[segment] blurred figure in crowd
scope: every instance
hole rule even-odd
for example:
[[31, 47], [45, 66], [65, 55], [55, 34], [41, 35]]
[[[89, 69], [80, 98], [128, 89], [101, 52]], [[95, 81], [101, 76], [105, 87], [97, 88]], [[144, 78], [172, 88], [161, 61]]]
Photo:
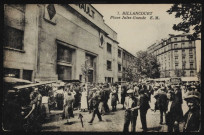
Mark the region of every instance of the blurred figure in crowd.
[[123, 85], [121, 91], [122, 89], [121, 94], [121, 104], [123, 105], [123, 109], [125, 109], [124, 104], [127, 91], [127, 86], [125, 85]]
[[86, 109], [88, 109], [88, 105], [87, 102], [88, 104], [87, 99], [87, 91], [85, 86], [84, 84], [82, 91], [83, 89], [81, 99], [81, 111], [85, 112]]
[[102, 122], [102, 118], [100, 113], [99, 112], [99, 107], [98, 109], [99, 105], [99, 101], [100, 102], [98, 94], [97, 96], [95, 93], [91, 99], [90, 103], [93, 110], [92, 117], [90, 121], [87, 123], [92, 123], [95, 117], [95, 115], [97, 115], [100, 122], [101, 120]]
[[186, 100], [187, 104], [189, 109], [188, 110], [184, 116], [184, 123], [183, 132], [199, 132], [201, 128], [201, 122], [200, 105], [200, 94], [199, 92], [195, 92], [191, 91], [193, 92], [189, 92], [184, 99]]
[[118, 88], [118, 102], [120, 105], [121, 101], [121, 85], [119, 83]]
[[163, 113], [165, 117], [167, 109], [167, 105], [168, 105], [166, 92], [164, 87], [162, 87], [161, 90], [162, 90], [158, 95], [158, 105], [160, 112], [160, 124], [164, 123], [163, 122]]
[[125, 121], [124, 125], [123, 132], [128, 132], [129, 126], [131, 122], [131, 132], [135, 132], [137, 118], [138, 114], [138, 110], [140, 106], [139, 105], [139, 100], [138, 98], [134, 96], [134, 90], [131, 89], [127, 91], [127, 93], [128, 97], [126, 97], [124, 105], [126, 110], [125, 111]]
[[67, 123], [69, 123], [69, 119], [72, 117], [74, 117], [73, 110], [73, 105], [74, 99], [71, 93], [72, 92], [68, 92], [67, 96], [64, 98], [64, 106], [63, 104], [64, 107], [65, 119], [67, 119]]
[[111, 101], [112, 111], [116, 111], [116, 109], [118, 98], [117, 89], [117, 85], [115, 85], [114, 84], [113, 89], [111, 93], [113, 95], [111, 97]]
[[173, 89], [175, 89], [175, 91], [169, 91], [167, 95], [168, 99], [169, 99], [168, 104], [168, 108], [166, 114], [166, 123], [168, 127], [168, 132], [180, 132], [179, 128], [179, 124], [182, 120], [183, 116], [183, 112], [181, 106], [181, 101], [183, 101], [179, 98], [181, 98], [180, 96], [179, 89], [177, 86]]
[[141, 88], [139, 92], [140, 96], [140, 117], [142, 125], [142, 128], [144, 132], [147, 131], [146, 115], [149, 108], [150, 108], [149, 102], [149, 98], [145, 93], [145, 91], [142, 87], [142, 90]]

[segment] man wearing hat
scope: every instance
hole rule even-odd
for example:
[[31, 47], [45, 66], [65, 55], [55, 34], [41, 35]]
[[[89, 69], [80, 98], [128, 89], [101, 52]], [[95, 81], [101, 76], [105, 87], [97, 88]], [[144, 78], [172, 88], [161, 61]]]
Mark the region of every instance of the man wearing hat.
[[101, 115], [99, 111], [99, 107], [98, 109], [100, 101], [99, 96], [100, 95], [94, 95], [91, 99], [90, 103], [93, 109], [92, 117], [90, 121], [87, 123], [92, 123], [94, 119], [96, 114], [97, 114], [99, 121], [102, 121], [102, 119]]
[[143, 132], [146, 132], [147, 130], [146, 116], [147, 112], [150, 107], [149, 102], [149, 97], [145, 94], [145, 90], [143, 89], [142, 88], [139, 92], [140, 96], [140, 102], [139, 100], [140, 104], [140, 117], [142, 125]]
[[124, 104], [127, 90], [127, 86], [125, 85], [123, 85], [121, 89], [121, 104], [123, 105], [123, 109], [125, 109]]
[[158, 105], [160, 112], [160, 124], [164, 123], [163, 122], [163, 114], [166, 115], [167, 107], [168, 106], [167, 97], [165, 89], [165, 87], [163, 87], [162, 86], [161, 91], [162, 92], [158, 93]]
[[110, 97], [110, 93], [111, 91], [109, 87], [109, 84], [104, 84], [103, 89], [105, 97], [104, 99], [103, 106], [106, 113], [108, 113], [110, 110], [108, 105], [108, 101]]
[[111, 101], [112, 111], [116, 111], [116, 109], [118, 98], [117, 89], [117, 85], [115, 85], [114, 84], [113, 89], [111, 92], [112, 96], [111, 97]]
[[201, 127], [200, 121], [201, 123], [200, 105], [200, 94], [199, 92], [191, 91], [192, 92], [188, 92], [185, 98], [183, 99], [186, 100], [187, 104], [189, 108], [189, 109], [185, 115], [184, 116], [184, 124], [183, 131], [186, 132], [199, 132], [200, 130], [200, 125]]
[[130, 122], [131, 124], [131, 132], [135, 132], [136, 125], [137, 115], [138, 117], [139, 102], [138, 98], [137, 98], [133, 96], [134, 90], [131, 89], [127, 91], [128, 97], [125, 98], [125, 100], [124, 105], [126, 110], [125, 111], [125, 120], [124, 127], [123, 131], [126, 132], [128, 132]]
[[69, 123], [69, 121], [70, 117], [74, 117], [73, 111], [73, 107], [74, 99], [70, 91], [69, 90], [65, 99], [64, 97], [64, 106], [63, 104], [64, 108], [65, 118], [67, 119], [67, 123]]
[[166, 123], [168, 127], [168, 132], [177, 132], [181, 131], [179, 129], [179, 122], [181, 122], [183, 117], [183, 111], [181, 106], [182, 104], [182, 97], [181, 92], [179, 88], [180, 88], [179, 86], [175, 86], [174, 89], [174, 91], [169, 91], [169, 94], [168, 92], [167, 96], [169, 99], [166, 115]]

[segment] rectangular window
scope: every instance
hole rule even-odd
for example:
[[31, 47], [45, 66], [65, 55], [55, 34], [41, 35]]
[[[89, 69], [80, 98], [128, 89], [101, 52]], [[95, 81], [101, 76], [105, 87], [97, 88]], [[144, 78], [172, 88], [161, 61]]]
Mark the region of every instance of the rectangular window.
[[16, 78], [20, 78], [20, 69], [14, 69], [8, 68], [4, 68], [4, 72], [3, 70], [4, 74], [4, 76], [11, 76]]
[[189, 49], [189, 54], [192, 54], [192, 49]]
[[118, 71], [121, 72], [122, 71], [121, 64], [118, 64]]
[[175, 63], [175, 68], [178, 68], [178, 63]]
[[193, 59], [193, 55], [189, 55], [189, 58], [192, 59]]
[[194, 76], [194, 71], [190, 71], [190, 76]]
[[82, 75], [79, 75], [79, 80], [82, 81]]
[[19, 29], [14, 28], [9, 26], [5, 26], [4, 29], [4, 35], [3, 33], [4, 39], [4, 46], [6, 47], [22, 50], [23, 48], [23, 43], [24, 31]]
[[185, 55], [184, 56], [183, 54], [182, 59], [185, 59]]
[[23, 50], [23, 40], [24, 36], [25, 18], [25, 4], [5, 4], [4, 7], [4, 27], [3, 31], [4, 31], [3, 37], [4, 41], [4, 45], [2, 45], [9, 48], [20, 49], [18, 50]]
[[123, 58], [125, 61], [126, 57], [125, 53], [123, 53], [123, 54]]
[[174, 44], [174, 48], [178, 48], [178, 45], [176, 44]]
[[185, 47], [185, 43], [181, 43], [181, 47]]
[[177, 41], [177, 38], [174, 38], [174, 41]]
[[185, 50], [183, 48], [182, 53], [185, 53]]
[[111, 70], [111, 65], [112, 67], [111, 63], [112, 65], [111, 61], [107, 61], [107, 70]]
[[32, 79], [32, 70], [23, 70], [23, 78], [24, 80], [28, 80], [31, 81]]
[[121, 50], [118, 49], [118, 57], [121, 58]]
[[91, 55], [86, 54], [86, 64], [91, 67], [93, 67], [94, 59]]
[[190, 69], [193, 69], [193, 63], [190, 63]]
[[167, 42], [165, 40], [164, 44], [165, 46]]
[[69, 48], [65, 46], [58, 44], [57, 49], [57, 60], [63, 62], [71, 63], [72, 61], [72, 49]]
[[186, 68], [186, 64], [184, 62], [182, 66], [183, 68], [184, 70]]
[[71, 80], [71, 70], [72, 68], [68, 66], [57, 65], [57, 69], [58, 79], [61, 80]]
[[107, 52], [111, 53], [112, 52], [111, 48], [112, 50], [112, 45], [108, 43], [107, 44]]
[[189, 47], [192, 47], [192, 41], [189, 41]]
[[175, 56], [175, 60], [178, 60], [178, 56]]
[[112, 78], [111, 77], [107, 77], [107, 81], [108, 83], [112, 83]]

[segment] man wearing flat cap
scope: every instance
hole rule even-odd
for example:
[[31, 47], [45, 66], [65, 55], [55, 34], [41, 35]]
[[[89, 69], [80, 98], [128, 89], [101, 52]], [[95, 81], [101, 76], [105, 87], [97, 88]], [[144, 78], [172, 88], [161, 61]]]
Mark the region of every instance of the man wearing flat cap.
[[201, 122], [200, 105], [200, 93], [195, 91], [190, 91], [192, 92], [188, 92], [184, 99], [185, 101], [186, 99], [187, 105], [189, 109], [184, 116], [184, 123], [183, 132], [199, 132], [200, 130]]
[[125, 120], [124, 127], [123, 131], [126, 132], [128, 132], [130, 122], [131, 124], [131, 132], [135, 132], [136, 124], [138, 113], [139, 106], [139, 102], [138, 98], [137, 98], [133, 96], [134, 90], [131, 89], [127, 91], [128, 97], [125, 98], [125, 100], [124, 105], [126, 110], [125, 111]]

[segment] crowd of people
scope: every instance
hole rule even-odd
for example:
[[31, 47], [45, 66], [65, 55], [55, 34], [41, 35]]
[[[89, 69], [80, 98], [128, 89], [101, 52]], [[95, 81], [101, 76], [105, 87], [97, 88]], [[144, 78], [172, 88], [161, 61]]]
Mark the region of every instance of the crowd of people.
[[[86, 110], [92, 113], [92, 117], [89, 123], [93, 123], [96, 114], [100, 122], [102, 120], [102, 116], [107, 114], [111, 111], [117, 111], [117, 104], [122, 104], [125, 111], [124, 130], [122, 131], [127, 132], [130, 124], [131, 122], [131, 131], [135, 133], [136, 124], [138, 114], [140, 114], [142, 128], [144, 132], [148, 130], [147, 125], [146, 116], [149, 109], [155, 112], [155, 111], [160, 110], [160, 117], [159, 124], [166, 124], [168, 128], [168, 132], [177, 132], [181, 131], [185, 132], [192, 131], [200, 131], [200, 84], [196, 83], [188, 84], [181, 84], [173, 85], [162, 83], [132, 83], [128, 82], [122, 85], [118, 83], [113, 84], [103, 83], [88, 86], [84, 84], [78, 87], [80, 95], [78, 101], [79, 108], [84, 112]], [[71, 97], [64, 96], [64, 109], [66, 115], [66, 110], [69, 117], [65, 117], [68, 119], [73, 116], [73, 112], [74, 105], [73, 105], [76, 101], [76, 93], [71, 90], [71, 86], [69, 85], [64, 87], [65, 91]], [[185, 100], [189, 108], [186, 114], [184, 114], [182, 109], [183, 99]], [[153, 108], [149, 105], [153, 96], [156, 101]], [[184, 123], [183, 129], [179, 129], [179, 124]], [[67, 111], [67, 105], [69, 110], [73, 110], [72, 111]], [[162, 119], [165, 118], [165, 120]]]
[[[50, 86], [35, 87], [30, 94], [30, 105], [32, 109], [25, 115], [24, 119], [29, 119], [36, 130], [40, 129], [39, 126], [44, 118], [49, 118], [50, 110], [54, 103], [54, 108], [61, 109], [63, 110], [63, 118], [66, 119], [68, 124], [70, 119], [74, 116], [74, 110], [78, 109], [82, 112], [87, 112], [92, 113], [92, 117], [88, 123], [93, 123], [96, 114], [100, 122], [103, 120], [103, 115], [108, 115], [112, 110], [113, 112], [117, 111], [117, 104], [122, 104], [122, 108], [125, 112], [124, 119], [124, 124], [123, 131], [128, 133], [129, 126], [131, 123], [131, 132], [135, 132], [138, 114], [139, 114], [143, 131], [145, 132], [148, 130], [146, 116], [149, 109], [155, 113], [158, 109], [160, 113], [160, 120], [157, 121], [161, 124], [166, 124], [168, 128], [168, 132], [177, 132], [181, 131], [185, 132], [194, 131], [200, 131], [200, 94], [201, 88], [199, 83], [185, 84], [172, 85], [163, 83], [142, 83], [128, 82], [123, 84], [119, 83], [110, 84], [110, 83], [87, 84], [79, 83], [69, 83], [61, 85], [56, 89]], [[184, 115], [182, 110], [183, 98], [187, 102], [188, 110]], [[150, 106], [150, 102], [152, 102], [152, 96], [155, 100], [154, 106]], [[180, 129], [179, 124], [183, 122], [183, 129]]]

